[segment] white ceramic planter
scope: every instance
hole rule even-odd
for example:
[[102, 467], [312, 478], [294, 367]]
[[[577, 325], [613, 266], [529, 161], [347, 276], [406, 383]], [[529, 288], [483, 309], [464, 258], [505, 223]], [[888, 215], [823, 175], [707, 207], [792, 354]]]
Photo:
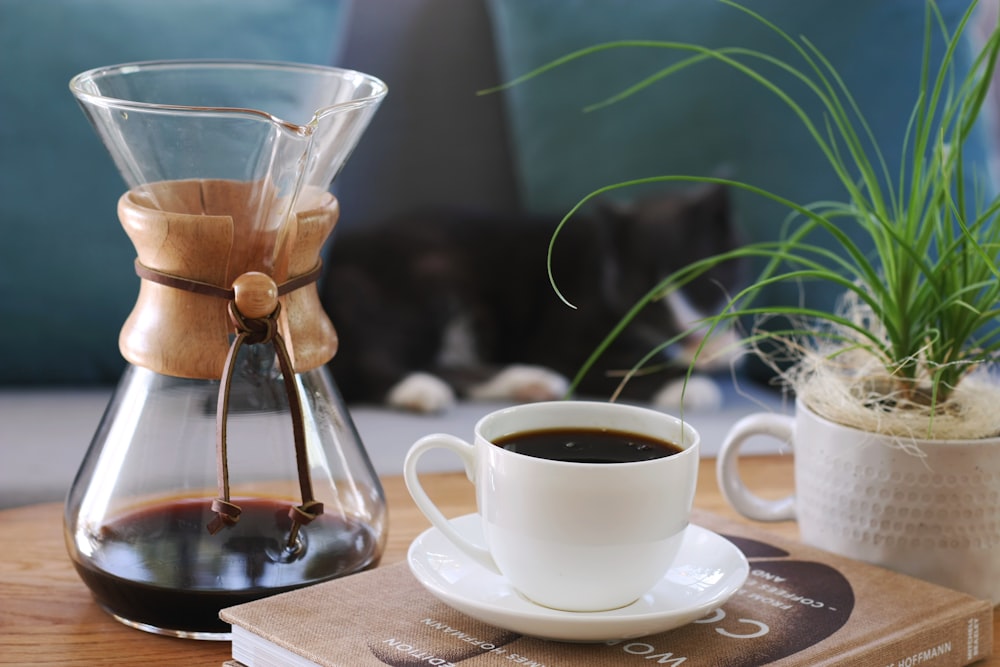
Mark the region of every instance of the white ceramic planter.
[[[966, 441], [944, 440], [912, 440], [902, 444], [898, 438], [878, 435], [833, 423], [816, 414], [799, 401], [795, 417], [764, 413], [749, 416], [734, 425], [722, 446], [716, 469], [723, 494], [735, 509], [751, 519], [769, 521], [796, 518], [803, 542], [846, 556], [877, 564], [1000, 603], [1000, 438]], [[793, 447], [795, 459], [795, 496], [770, 501], [757, 496], [739, 479], [737, 461], [741, 444], [750, 438], [763, 435], [785, 440]]]

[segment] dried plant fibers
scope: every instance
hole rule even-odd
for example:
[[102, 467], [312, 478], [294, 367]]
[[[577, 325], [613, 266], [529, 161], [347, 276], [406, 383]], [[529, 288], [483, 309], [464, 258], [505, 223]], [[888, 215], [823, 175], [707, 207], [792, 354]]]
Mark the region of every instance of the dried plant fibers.
[[[945, 401], [932, 406], [923, 401], [910, 400], [903, 395], [902, 389], [883, 391], [878, 389], [892, 386], [892, 379], [881, 365], [872, 362], [869, 369], [853, 366], [846, 372], [843, 358], [810, 353], [803, 357], [792, 372], [786, 372], [785, 377], [800, 399], [818, 414], [834, 422], [866, 431], [908, 439], [936, 439], [959, 440], [977, 439], [1000, 435], [1000, 385], [983, 370], [966, 376]], [[850, 357], [856, 358], [861, 355], [852, 353]]]
[[[764, 335], [760, 338], [777, 343], [777, 349], [763, 350], [755, 343], [755, 354], [771, 366], [786, 386], [817, 414], [833, 422], [868, 432], [894, 437], [902, 448], [917, 439], [970, 440], [1000, 436], [1000, 383], [986, 365], [972, 366], [957, 385], [952, 387], [946, 400], [939, 400], [930, 392], [932, 364], [921, 352], [912, 359], [894, 359], [887, 363], [888, 338], [881, 320], [855, 291], [847, 291], [839, 300], [836, 315], [853, 326], [825, 321], [797, 321], [783, 334]], [[890, 370], [913, 360], [921, 371], [914, 380], [908, 380]], [[766, 332], [763, 317], [754, 329], [759, 333]], [[882, 340], [883, 350], [878, 352], [873, 340]]]

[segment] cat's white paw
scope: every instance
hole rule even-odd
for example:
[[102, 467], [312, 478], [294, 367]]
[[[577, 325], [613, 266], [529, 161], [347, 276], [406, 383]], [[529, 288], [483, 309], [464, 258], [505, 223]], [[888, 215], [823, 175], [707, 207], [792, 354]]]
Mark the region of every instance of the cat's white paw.
[[711, 411], [721, 409], [723, 402], [723, 394], [715, 381], [708, 377], [699, 375], [693, 375], [688, 379], [686, 389], [683, 378], [671, 381], [653, 396], [652, 403], [657, 407], [667, 409], [678, 409], [683, 401], [684, 410], [701, 411]]
[[441, 412], [450, 408], [455, 404], [455, 394], [451, 387], [438, 377], [428, 373], [419, 372], [410, 374], [392, 388], [387, 395], [386, 402], [393, 407], [410, 411], [424, 413]]
[[512, 365], [501, 371], [487, 382], [472, 388], [469, 393], [471, 398], [479, 400], [514, 400], [520, 402], [535, 402], [562, 398], [568, 389], [569, 383], [565, 377], [547, 368], [527, 365]]

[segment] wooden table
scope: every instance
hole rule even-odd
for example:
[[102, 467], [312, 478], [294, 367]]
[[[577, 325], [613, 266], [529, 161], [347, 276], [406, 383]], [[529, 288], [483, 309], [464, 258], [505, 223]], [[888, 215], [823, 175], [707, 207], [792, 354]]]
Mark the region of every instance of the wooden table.
[[[54, 503], [0, 511], [0, 544], [4, 545], [0, 561], [0, 665], [57, 665], [64, 667], [152, 664], [159, 666], [218, 667], [230, 656], [229, 642], [204, 642], [163, 637], [133, 630], [113, 620], [92, 601], [88, 590], [78, 578], [66, 554], [62, 534], [62, 504]], [[383, 564], [402, 560], [411, 541], [429, 525], [410, 500], [400, 476], [383, 479], [390, 513], [390, 529]], [[746, 457], [741, 463], [741, 471], [750, 487], [771, 498], [787, 494], [791, 487], [791, 457]], [[449, 517], [474, 511], [473, 492], [462, 473], [425, 475], [425, 488]], [[702, 463], [696, 504], [698, 508], [736, 518], [721, 496], [714, 478], [714, 460], [707, 460]], [[768, 525], [770, 531], [794, 537], [798, 532], [793, 522]], [[994, 636], [1000, 637], [999, 615], [994, 614]], [[980, 664], [1000, 667], [1000, 655]]]

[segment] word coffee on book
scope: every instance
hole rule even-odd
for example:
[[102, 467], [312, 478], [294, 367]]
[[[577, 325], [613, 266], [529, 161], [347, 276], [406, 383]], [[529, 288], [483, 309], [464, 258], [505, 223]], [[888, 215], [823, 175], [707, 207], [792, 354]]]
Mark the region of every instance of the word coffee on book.
[[720, 608], [693, 623], [657, 635], [598, 643], [570, 643], [542, 640], [492, 626], [455, 611], [424, 590], [403, 562], [221, 610], [220, 617], [233, 625], [233, 665], [252, 667], [287, 666], [356, 667], [388, 665], [394, 667], [621, 667], [651, 665], [675, 667], [833, 667], [961, 667], [992, 653], [992, 605], [987, 601], [871, 565], [844, 558], [702, 511], [694, 512], [692, 521], [729, 539], [746, 554], [752, 570], [744, 586]]

